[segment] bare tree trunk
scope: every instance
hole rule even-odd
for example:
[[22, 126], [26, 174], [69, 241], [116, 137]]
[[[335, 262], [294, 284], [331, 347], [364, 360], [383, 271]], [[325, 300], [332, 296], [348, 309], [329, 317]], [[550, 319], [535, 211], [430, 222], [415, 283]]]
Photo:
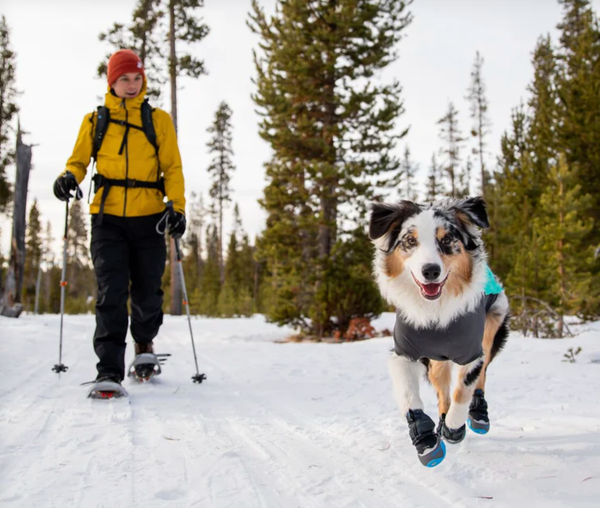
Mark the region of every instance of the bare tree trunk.
[[[558, 330], [557, 330], [559, 338], [564, 337], [564, 321], [563, 317], [567, 309], [566, 273], [565, 269], [564, 248], [563, 239], [559, 238], [557, 247], [558, 253], [558, 266], [560, 290], [560, 315], [558, 323]], [[564, 230], [564, 216], [562, 208], [562, 204], [560, 204], [559, 219], [559, 226], [561, 231]], [[560, 180], [559, 187], [559, 195], [562, 203], [564, 198], [563, 180]]]
[[39, 300], [41, 288], [42, 275], [42, 271], [41, 260], [38, 260], [38, 271], [36, 283], [35, 298], [34, 312], [37, 316], [39, 313]]
[[485, 201], [486, 193], [486, 184], [485, 173], [484, 158], [483, 145], [484, 147], [483, 138], [483, 127], [484, 129], [483, 120], [483, 113], [482, 109], [481, 98], [479, 98], [478, 101], [479, 108], [478, 123], [479, 152], [480, 163], [481, 177], [481, 196]]
[[451, 197], [456, 199], [457, 195], [455, 180], [456, 172], [455, 160], [456, 162], [456, 149], [454, 141], [455, 137], [454, 122], [453, 118], [449, 123], [449, 152], [450, 164], [449, 169], [451, 181]]
[[259, 305], [259, 284], [260, 266], [260, 262], [254, 260], [253, 265], [253, 294], [254, 308], [254, 312], [260, 312]]
[[[178, 128], [177, 115], [177, 73], [175, 25], [175, 0], [169, 0], [169, 44], [170, 48], [169, 67], [171, 95], [171, 114], [176, 133]], [[171, 303], [171, 315], [182, 315], [182, 290], [180, 278], [178, 274], [178, 264], [174, 240], [170, 238], [170, 281]]]
[[[220, 278], [221, 288], [224, 284], [225, 276], [223, 254], [223, 200], [221, 196], [219, 199], [219, 205], [218, 218], [219, 222], [218, 231], [218, 259]], [[224, 165], [221, 163], [221, 167]]]
[[177, 109], [177, 70], [176, 47], [175, 24], [175, 0], [170, 0], [169, 5], [169, 45], [170, 49], [169, 62], [170, 88], [171, 88], [171, 114], [176, 132], [178, 128]]
[[32, 146], [22, 143], [20, 127], [17, 133], [17, 148], [16, 175], [14, 196], [13, 227], [8, 273], [3, 301], [0, 307], [0, 315], [11, 317], [18, 317], [23, 309], [21, 297], [25, 260], [25, 239], [27, 191], [32, 155]]

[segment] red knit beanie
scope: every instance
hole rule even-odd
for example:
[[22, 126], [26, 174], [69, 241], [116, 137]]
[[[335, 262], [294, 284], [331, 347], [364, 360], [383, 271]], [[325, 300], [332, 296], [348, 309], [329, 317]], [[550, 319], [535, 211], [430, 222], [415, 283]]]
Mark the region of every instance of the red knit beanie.
[[114, 53], [109, 59], [107, 67], [107, 78], [109, 86], [112, 86], [121, 75], [133, 72], [138, 72], [145, 76], [141, 59], [131, 50], [127, 49], [123, 49]]

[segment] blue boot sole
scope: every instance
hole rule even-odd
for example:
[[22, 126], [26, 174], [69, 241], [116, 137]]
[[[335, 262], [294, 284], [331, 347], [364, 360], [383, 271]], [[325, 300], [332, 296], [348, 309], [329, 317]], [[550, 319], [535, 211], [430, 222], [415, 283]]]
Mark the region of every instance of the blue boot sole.
[[470, 429], [474, 432], [481, 435], [486, 434], [489, 432], [490, 428], [490, 423], [480, 422], [473, 420], [469, 417], [467, 420], [467, 423]]
[[446, 447], [443, 441], [438, 438], [436, 446], [422, 455], [418, 455], [420, 461], [425, 467], [432, 468], [438, 466], [444, 459], [446, 455]]

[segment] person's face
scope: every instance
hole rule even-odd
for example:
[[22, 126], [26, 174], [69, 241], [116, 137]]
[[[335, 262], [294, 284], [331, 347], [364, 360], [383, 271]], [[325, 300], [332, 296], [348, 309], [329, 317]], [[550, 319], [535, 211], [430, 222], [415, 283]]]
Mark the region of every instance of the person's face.
[[118, 97], [130, 99], [137, 97], [139, 94], [143, 85], [143, 77], [141, 73], [137, 72], [122, 74], [112, 86], [115, 93]]

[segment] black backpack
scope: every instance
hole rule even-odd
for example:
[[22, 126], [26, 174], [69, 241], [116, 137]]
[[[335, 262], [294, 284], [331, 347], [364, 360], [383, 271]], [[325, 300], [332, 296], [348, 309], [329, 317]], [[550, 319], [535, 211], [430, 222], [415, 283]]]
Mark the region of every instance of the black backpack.
[[[97, 110], [95, 114], [96, 118], [96, 124], [93, 138], [92, 159], [96, 162], [97, 156], [108, 128], [110, 122], [115, 123], [130, 128], [134, 128], [143, 131], [151, 145], [154, 147], [157, 157], [159, 149], [155, 130], [152, 118], [152, 113], [153, 109], [146, 98], [141, 105], [141, 111], [142, 127], [120, 120], [115, 120], [110, 118], [109, 109], [105, 106], [98, 106]], [[92, 124], [94, 120], [94, 116], [91, 117]], [[120, 154], [123, 148], [121, 147]]]
[[[110, 118], [109, 109], [105, 106], [99, 106], [90, 121], [94, 122], [94, 115], [96, 115], [96, 124], [93, 139], [92, 153], [91, 156], [95, 164], [97, 161], [97, 156], [108, 128], [109, 123], [114, 123], [124, 126], [126, 131], [118, 154], [122, 154], [126, 142], [129, 128], [134, 128], [143, 131], [151, 145], [154, 147], [157, 159], [159, 150], [156, 134], [152, 118], [152, 108], [146, 98], [141, 105], [141, 111], [142, 127], [120, 120], [115, 120]], [[103, 191], [98, 216], [98, 224], [102, 223], [105, 202], [111, 187], [116, 186], [130, 188], [135, 187], [142, 188], [157, 189], [165, 196], [164, 181], [161, 177], [160, 162], [158, 162], [157, 178], [156, 182], [141, 181], [130, 179], [109, 179], [98, 173], [93, 176], [92, 181], [94, 185], [94, 193], [98, 192], [103, 187]]]

